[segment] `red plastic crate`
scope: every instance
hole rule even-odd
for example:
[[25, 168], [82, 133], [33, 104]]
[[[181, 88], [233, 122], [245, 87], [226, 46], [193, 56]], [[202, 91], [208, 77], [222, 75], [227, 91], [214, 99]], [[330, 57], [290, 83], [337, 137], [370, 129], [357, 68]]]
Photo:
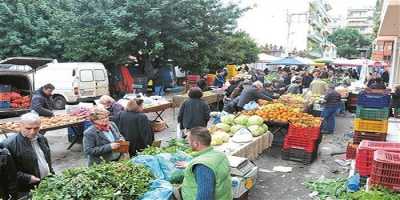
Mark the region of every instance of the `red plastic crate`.
[[386, 141], [386, 134], [381, 133], [363, 132], [355, 131], [353, 137], [353, 143], [355, 144], [359, 144], [362, 140], [379, 141]]
[[360, 144], [357, 150], [356, 161], [356, 168], [361, 176], [369, 176], [371, 171], [372, 165], [373, 155], [374, 151], [379, 150], [383, 150], [391, 152], [400, 152], [400, 143], [390, 142], [383, 142], [375, 141], [363, 140]]
[[400, 191], [400, 153], [389, 152], [382, 150], [378, 150], [374, 152], [374, 158], [372, 163], [372, 167], [370, 181], [370, 185], [381, 185], [388, 188], [396, 191]]
[[346, 153], [346, 159], [348, 160], [357, 158], [356, 157], [356, 156], [358, 144], [356, 144], [349, 142], [347, 146]]
[[297, 127], [292, 124], [289, 124], [288, 133], [288, 135], [293, 135], [293, 137], [300, 137], [309, 139], [313, 139], [315, 140], [319, 138], [320, 136], [320, 126], [316, 127], [306, 127], [308, 128], [301, 127]]
[[317, 150], [318, 146], [322, 139], [320, 134], [318, 138], [318, 139], [307, 138], [301, 137], [296, 136], [292, 134], [293, 135], [286, 135], [284, 140], [283, 147], [284, 150], [291, 149], [300, 149], [305, 151], [306, 152], [311, 153]]

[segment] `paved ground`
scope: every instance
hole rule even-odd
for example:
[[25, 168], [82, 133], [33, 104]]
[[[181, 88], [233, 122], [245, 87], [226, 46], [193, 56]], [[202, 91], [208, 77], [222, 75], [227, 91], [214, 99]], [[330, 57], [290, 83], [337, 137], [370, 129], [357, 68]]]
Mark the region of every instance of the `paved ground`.
[[[256, 164], [262, 169], [259, 173], [255, 188], [251, 192], [249, 198], [257, 200], [261, 199], [282, 200], [301, 200], [312, 199], [308, 196], [310, 192], [302, 185], [305, 181], [318, 178], [322, 176], [327, 177], [347, 176], [348, 169], [337, 164], [334, 160], [343, 158], [344, 154], [336, 156], [331, 156], [331, 153], [345, 152], [346, 142], [345, 133], [351, 132], [352, 126], [352, 118], [350, 114], [347, 118], [338, 117], [336, 132], [334, 135], [328, 135], [324, 137], [319, 149], [320, 150], [318, 159], [312, 165], [305, 165], [290, 161], [280, 160], [280, 148], [273, 148], [265, 152], [256, 160]], [[82, 150], [81, 144], [77, 144], [70, 150], [66, 150], [69, 144], [67, 138], [67, 129], [62, 129], [55, 131], [51, 131], [45, 134], [49, 141], [52, 152], [53, 165], [56, 172], [58, 173], [65, 169], [73, 167], [85, 166], [86, 162]], [[170, 127], [161, 133], [156, 134], [156, 139], [161, 139], [165, 141], [175, 136], [176, 125], [174, 113], [172, 108], [164, 113], [164, 117]], [[294, 170], [290, 173], [270, 172], [274, 166], [280, 166], [291, 166]], [[154, 115], [149, 114], [149, 119], [154, 119]]]

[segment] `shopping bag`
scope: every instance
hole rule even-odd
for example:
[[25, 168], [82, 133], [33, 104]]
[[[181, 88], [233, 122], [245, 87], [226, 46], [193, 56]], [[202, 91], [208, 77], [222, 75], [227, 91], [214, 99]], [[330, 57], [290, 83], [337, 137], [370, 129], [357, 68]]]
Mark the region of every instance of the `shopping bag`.
[[180, 128], [180, 123], [177, 123], [176, 132], [176, 138], [182, 138], [183, 137], [182, 132], [182, 130]]

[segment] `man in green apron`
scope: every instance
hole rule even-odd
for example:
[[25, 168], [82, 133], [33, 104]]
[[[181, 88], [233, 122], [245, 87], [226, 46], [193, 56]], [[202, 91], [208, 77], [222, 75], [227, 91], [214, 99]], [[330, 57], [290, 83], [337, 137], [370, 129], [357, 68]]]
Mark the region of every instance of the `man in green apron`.
[[186, 168], [184, 178], [182, 185], [182, 194], [183, 200], [232, 200], [232, 186], [229, 163], [226, 155], [213, 149], [210, 145], [211, 141], [211, 136], [207, 128], [203, 127], [195, 127], [197, 128], [192, 128], [188, 134], [188, 141], [192, 148], [196, 153], [190, 163], [180, 162], [177, 163], [177, 167]]

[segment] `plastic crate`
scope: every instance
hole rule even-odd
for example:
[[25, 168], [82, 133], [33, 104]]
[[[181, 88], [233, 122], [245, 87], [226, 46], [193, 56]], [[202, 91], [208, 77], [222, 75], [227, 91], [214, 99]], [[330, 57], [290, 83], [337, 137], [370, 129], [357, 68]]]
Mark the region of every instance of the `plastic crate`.
[[316, 127], [306, 127], [308, 128], [294, 126], [293, 124], [290, 124], [288, 130], [288, 136], [292, 136], [292, 135], [296, 137], [301, 137], [309, 139], [314, 139], [314, 140], [319, 138], [320, 136], [320, 126]]
[[359, 106], [357, 106], [356, 113], [356, 117], [361, 119], [370, 120], [387, 120], [389, 116], [389, 108], [379, 108], [381, 109], [375, 108], [366, 108]]
[[400, 154], [400, 143], [388, 142], [383, 142], [373, 141], [363, 140], [358, 147], [357, 151], [356, 160], [356, 168], [360, 175], [363, 176], [369, 176], [371, 171], [373, 157], [373, 153], [377, 150], [383, 150], [391, 152], [399, 152]]
[[357, 104], [358, 106], [362, 106], [366, 108], [382, 108], [389, 107], [390, 105], [390, 95], [376, 94], [361, 92], [358, 96], [358, 100]]
[[387, 133], [388, 127], [388, 121], [386, 120], [378, 121], [368, 120], [364, 120], [357, 118], [354, 121], [354, 129], [355, 131], [366, 132], [372, 132], [383, 133]]
[[347, 146], [346, 153], [346, 160], [355, 159], [356, 157], [357, 150], [358, 144], [356, 144], [349, 142]]
[[11, 101], [11, 97], [9, 92], [0, 92], [0, 101]]
[[364, 132], [355, 131], [353, 137], [353, 143], [355, 144], [359, 144], [362, 140], [379, 141], [386, 141], [386, 138], [387, 134], [383, 133]]
[[284, 160], [288, 160], [298, 162], [300, 162], [306, 165], [310, 164], [316, 159], [318, 155], [318, 151], [315, 151], [311, 153], [309, 153], [301, 149], [291, 148], [289, 149], [282, 149], [281, 156], [282, 159]]
[[10, 101], [0, 101], [0, 109], [3, 109], [10, 108]]
[[302, 138], [298, 138], [291, 136], [287, 135], [285, 138], [284, 142], [283, 147], [284, 150], [291, 149], [298, 149], [303, 150], [308, 153], [311, 153], [315, 151], [318, 151], [318, 147], [322, 139], [322, 135], [320, 135], [318, 139]]
[[370, 185], [381, 185], [388, 188], [393, 190], [400, 191], [400, 153], [389, 152], [381, 150], [374, 151], [374, 158], [372, 163], [372, 167], [370, 181]]
[[0, 92], [11, 92], [11, 85], [4, 84], [0, 84]]

